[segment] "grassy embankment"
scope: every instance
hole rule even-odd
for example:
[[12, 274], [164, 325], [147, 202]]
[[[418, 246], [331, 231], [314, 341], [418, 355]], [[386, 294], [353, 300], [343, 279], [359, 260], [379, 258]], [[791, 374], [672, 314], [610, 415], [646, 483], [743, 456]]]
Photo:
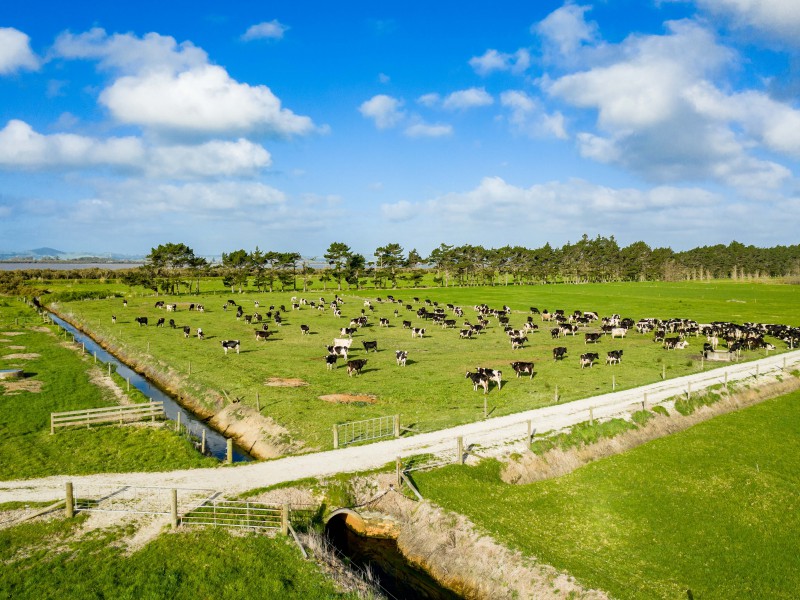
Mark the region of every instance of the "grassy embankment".
[[598, 461], [562, 477], [525, 485], [512, 485], [501, 482], [499, 462], [485, 461], [476, 467], [451, 467], [414, 476], [422, 495], [444, 507], [465, 515], [501, 542], [576, 576], [585, 586], [604, 589], [619, 598], [685, 598], [687, 589], [697, 598], [793, 598], [800, 587], [800, 500], [800, 393], [794, 393], [733, 413], [724, 415], [614, 457]]
[[[290, 293], [256, 293], [167, 297], [157, 299], [180, 304], [177, 314], [154, 309], [154, 297], [131, 297], [125, 310], [120, 299], [63, 302], [58, 306], [111, 345], [164, 374], [173, 389], [225, 391], [253, 407], [258, 393], [263, 414], [271, 417], [312, 448], [330, 448], [332, 424], [400, 413], [402, 425], [413, 425], [420, 430], [433, 430], [483, 418], [483, 395], [472, 390], [464, 371], [480, 366], [503, 369], [505, 384], [500, 393], [492, 387], [487, 403], [493, 417], [553, 404], [556, 385], [561, 403], [611, 391], [613, 380], [619, 390], [659, 381], [663, 370], [668, 378], [699, 372], [703, 338], [691, 339], [689, 350], [667, 352], [649, 336], [631, 331], [625, 340], [603, 339], [598, 345], [585, 346], [582, 335], [551, 340], [549, 325], [534, 317], [541, 328], [522, 350], [512, 350], [504, 332], [493, 318], [487, 332], [472, 340], [459, 340], [458, 329], [442, 330], [403, 308], [407, 302], [418, 308], [412, 297], [463, 306], [466, 318], [475, 323], [474, 304], [482, 302], [498, 308], [506, 304], [512, 308], [511, 325], [521, 327], [532, 305], [542, 309], [593, 310], [602, 315], [617, 313], [630, 317], [691, 318], [704, 322], [719, 320], [799, 323], [800, 311], [793, 286], [716, 282], [526, 286], [367, 291], [345, 296], [344, 316], [360, 316], [363, 297], [393, 295], [404, 300], [403, 304], [375, 303], [369, 326], [355, 333], [352, 357], [369, 359], [361, 377], [348, 377], [342, 364], [330, 372], [324, 366], [325, 347], [349, 321], [307, 307], [284, 314], [284, 326], [269, 325], [277, 334], [265, 342], [255, 342], [252, 326], [236, 320], [234, 312], [221, 310], [225, 299], [234, 299], [251, 315], [258, 299], [262, 315], [270, 304], [289, 306]], [[207, 340], [185, 339], [179, 330], [152, 327], [158, 317], [174, 318], [178, 326], [203, 327]], [[537, 374], [533, 381], [514, 378], [509, 363], [516, 360], [535, 361]], [[374, 403], [335, 404], [319, 399], [328, 394], [373, 395]], [[601, 353], [600, 364], [593, 369], [579, 369], [578, 355], [588, 350]], [[309, 385], [295, 388], [266, 386], [268, 378], [298, 378]], [[624, 349], [623, 364], [613, 367], [603, 366], [606, 351]], [[402, 319], [427, 328], [425, 339], [412, 339], [409, 330], [401, 327]], [[242, 353], [223, 355], [220, 340], [241, 339]], [[409, 363], [405, 369], [395, 366], [395, 349], [409, 350]], [[562, 362], [552, 361], [553, 346], [568, 347], [568, 358]], [[379, 353], [363, 353], [362, 340], [378, 340]], [[205, 304], [205, 313], [188, 312], [189, 302]], [[139, 328], [133, 318], [147, 315], [152, 325]], [[390, 328], [378, 327], [378, 317], [390, 318]], [[310, 325], [312, 335], [300, 335], [299, 324]], [[307, 300], [317, 300], [320, 293], [306, 294]], [[745, 358], [764, 356], [752, 351]], [[111, 314], [118, 316], [116, 325], [111, 324]]]
[[[32, 310], [15, 300], [0, 298], [0, 368], [23, 368], [25, 376], [23, 380], [0, 388], [0, 480], [104, 472], [151, 471], [217, 465], [217, 460], [200, 456], [188, 441], [162, 425], [101, 426], [61, 429], [50, 436], [50, 413], [113, 405], [118, 403], [111, 392], [91, 382], [92, 374], [103, 376], [103, 365], [93, 365], [90, 359], [67, 347], [64, 339], [56, 336], [54, 327], [45, 326]], [[130, 390], [129, 395], [132, 402], [147, 401], [137, 390]]]
[[339, 599], [355, 599], [357, 595], [339, 593], [312, 562], [300, 560], [297, 548], [283, 538], [272, 538], [261, 535], [235, 536], [224, 530], [210, 529], [182, 531], [176, 534], [164, 534], [128, 556], [122, 537], [132, 534], [123, 527], [98, 530], [87, 533], [80, 531], [85, 518], [79, 517], [71, 521], [59, 520], [21, 525], [0, 531], [0, 559], [4, 565], [0, 579], [0, 597], [22, 599], [59, 598], [68, 593], [70, 597], [85, 599], [100, 598], [173, 598], [177, 599], [216, 598], [273, 598], [306, 600]]

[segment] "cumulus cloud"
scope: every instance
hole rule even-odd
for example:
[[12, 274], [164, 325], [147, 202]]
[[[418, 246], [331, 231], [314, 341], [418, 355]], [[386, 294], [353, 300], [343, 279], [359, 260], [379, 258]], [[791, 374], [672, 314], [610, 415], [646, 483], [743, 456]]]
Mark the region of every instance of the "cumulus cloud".
[[14, 73], [20, 70], [37, 70], [40, 65], [40, 60], [32, 51], [30, 45], [30, 39], [28, 35], [14, 28], [0, 28], [0, 75], [5, 75]]
[[441, 103], [441, 98], [440, 94], [433, 92], [435, 93], [427, 93], [417, 98], [417, 102], [422, 105], [428, 107], [435, 107]]
[[800, 29], [800, 4], [792, 0], [695, 0], [696, 4], [702, 9], [714, 15], [730, 18], [735, 27], [752, 28], [770, 36], [778, 36], [793, 45], [800, 45], [797, 34]]
[[242, 40], [247, 41], [258, 39], [273, 39], [278, 40], [283, 38], [284, 33], [290, 28], [277, 20], [273, 20], [268, 22], [264, 22], [250, 26], [242, 36]]
[[532, 33], [540, 35], [549, 47], [554, 51], [564, 56], [570, 55], [584, 43], [592, 43], [597, 39], [598, 29], [596, 23], [590, 23], [585, 20], [585, 13], [590, 10], [591, 6], [585, 5], [567, 4], [548, 15], [545, 19], [535, 24], [531, 28]]
[[394, 127], [400, 123], [405, 117], [405, 113], [401, 109], [403, 104], [402, 100], [383, 94], [379, 94], [364, 102], [360, 105], [359, 110], [364, 117], [372, 119], [378, 129], [386, 129]]
[[13, 119], [0, 132], [0, 167], [37, 169], [84, 168], [105, 167], [128, 172], [138, 172], [149, 177], [186, 179], [252, 175], [271, 164], [271, 156], [264, 148], [245, 139], [240, 139], [233, 142], [216, 140], [193, 146], [185, 145], [152, 146], [135, 137], [100, 139], [73, 134], [60, 134], [44, 135], [36, 132], [27, 123]]
[[493, 104], [494, 100], [490, 94], [483, 88], [478, 88], [474, 87], [468, 89], [456, 91], [449, 94], [442, 100], [442, 107], [449, 110], [464, 110], [477, 107], [487, 106]]
[[512, 54], [504, 53], [494, 49], [489, 49], [481, 56], [474, 57], [469, 60], [469, 64], [478, 75], [485, 76], [498, 71], [508, 71], [514, 74], [520, 74], [525, 72], [529, 67], [531, 63], [530, 53], [527, 49], [521, 48]]
[[500, 104], [509, 110], [509, 121], [514, 131], [535, 137], [552, 136], [562, 139], [567, 139], [567, 135], [564, 116], [558, 111], [551, 114], [546, 113], [540, 101], [519, 90], [510, 90], [502, 93], [500, 97]]
[[189, 42], [178, 44], [174, 38], [151, 33], [139, 38], [130, 34], [115, 34], [109, 37], [103, 29], [94, 29], [81, 35], [65, 34], [59, 36], [54, 47], [55, 54], [65, 58], [98, 60], [102, 68], [118, 71], [121, 75], [100, 93], [100, 101], [118, 121], [165, 133], [177, 134], [241, 136], [252, 132], [285, 137], [307, 134], [315, 130], [312, 120], [282, 107], [281, 102], [267, 86], [241, 83], [232, 78], [223, 67], [209, 64], [206, 53]]

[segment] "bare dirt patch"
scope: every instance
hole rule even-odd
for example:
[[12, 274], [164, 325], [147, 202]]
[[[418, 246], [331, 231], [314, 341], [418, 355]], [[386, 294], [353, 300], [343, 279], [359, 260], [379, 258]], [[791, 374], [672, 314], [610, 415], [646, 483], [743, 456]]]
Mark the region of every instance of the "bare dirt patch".
[[43, 386], [43, 382], [38, 380], [30, 379], [24, 379], [22, 380], [13, 380], [15, 381], [6, 380], [0, 381], [0, 387], [2, 387], [6, 395], [14, 395], [20, 392], [40, 393]]
[[17, 350], [25, 350], [26, 348], [25, 346], [13, 345], [9, 346], [8, 345], [8, 349]]
[[4, 355], [0, 358], [7, 360], [30, 360], [35, 359], [40, 357], [40, 354], [36, 353], [19, 353], [15, 354]]
[[2, 335], [11, 337], [15, 336], [24, 335], [24, 332], [0, 332]]
[[264, 385], [272, 387], [301, 387], [309, 385], [306, 381], [300, 379], [292, 378], [280, 378], [272, 377], [267, 380]]
[[327, 402], [336, 403], [359, 403], [357, 402], [372, 404], [377, 403], [377, 398], [372, 395], [360, 395], [338, 394], [331, 394], [329, 395], [319, 396], [319, 399]]
[[116, 383], [113, 379], [108, 376], [99, 368], [94, 368], [90, 369], [89, 374], [90, 382], [94, 385], [104, 390], [108, 390], [118, 404], [123, 405], [131, 404], [132, 403], [130, 399]]
[[238, 444], [250, 454], [256, 458], [265, 459], [277, 458], [286, 454], [302, 451], [302, 444], [292, 439], [288, 431], [269, 417], [259, 414], [255, 408], [239, 403], [232, 403], [218, 412], [210, 419], [209, 423], [224, 435], [235, 439]]
[[0, 343], [8, 343], [12, 341], [13, 340], [3, 338], [1, 340], [0, 338]]
[[33, 331], [41, 333], [52, 333], [52, 330], [47, 327], [43, 326], [35, 326], [30, 328]]

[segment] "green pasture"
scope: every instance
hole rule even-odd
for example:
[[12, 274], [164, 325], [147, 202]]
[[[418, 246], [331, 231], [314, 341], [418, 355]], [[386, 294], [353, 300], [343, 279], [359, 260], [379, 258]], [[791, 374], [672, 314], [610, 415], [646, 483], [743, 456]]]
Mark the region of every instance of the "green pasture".
[[476, 467], [452, 467], [414, 475], [419, 491], [427, 498], [470, 519], [500, 541], [572, 574], [586, 586], [606, 590], [615, 598], [686, 598], [689, 589], [695, 599], [796, 598], [800, 579], [800, 393], [793, 393], [701, 424], [617, 456], [599, 461], [558, 479], [517, 486], [503, 483], [499, 478], [500, 464], [486, 460]]
[[130, 555], [126, 555], [120, 537], [133, 533], [120, 528], [93, 531], [76, 541], [75, 536], [85, 519], [79, 517], [71, 521], [59, 520], [17, 526], [0, 530], [0, 559], [4, 565], [0, 578], [0, 597], [20, 599], [62, 598], [66, 596], [84, 599], [118, 598], [123, 599], [162, 598], [186, 599], [209, 598], [236, 598], [247, 599], [278, 598], [292, 600], [355, 599], [356, 595], [337, 592], [315, 564], [301, 558], [298, 548], [283, 538], [272, 538], [262, 535], [233, 535], [222, 529], [196, 529], [162, 535]]
[[[35, 312], [16, 300], [0, 299], [0, 368], [22, 368], [25, 375], [23, 389], [0, 387], [0, 480], [35, 477], [59, 474], [81, 474], [101, 472], [151, 471], [216, 465], [218, 461], [200, 456], [186, 440], [164, 427], [136, 426], [95, 426], [91, 428], [64, 428], [50, 435], [50, 413], [112, 405], [116, 403], [108, 393], [90, 382], [88, 370], [93, 366], [89, 359], [64, 346], [65, 340], [55, 335], [55, 328], [45, 326]], [[133, 391], [130, 398], [137, 402], [146, 401], [137, 391]], [[6, 358], [15, 355], [37, 355], [29, 358]]]
[[[717, 282], [687, 283], [641, 283], [453, 288], [388, 291], [403, 303], [387, 303], [385, 291], [361, 292], [361, 296], [343, 293], [342, 319], [307, 306], [293, 312], [289, 303], [292, 295], [317, 302], [321, 293], [240, 294], [143, 297], [129, 296], [127, 309], [120, 298], [57, 303], [58, 309], [113, 346], [122, 348], [139, 362], [155, 365], [175, 389], [223, 391], [253, 407], [258, 400], [262, 413], [275, 419], [310, 448], [331, 448], [333, 424], [399, 413], [402, 425], [424, 432], [484, 418], [484, 394], [474, 391], [464, 374], [478, 366], [501, 369], [505, 375], [502, 391], [492, 387], [486, 401], [491, 417], [553, 404], [557, 386], [559, 403], [621, 389], [656, 382], [665, 372], [667, 379], [700, 371], [703, 338], [691, 339], [688, 350], [666, 351], [649, 336], [630, 331], [626, 340], [603, 338], [600, 344], [585, 346], [582, 334], [551, 340], [550, 325], [533, 316], [541, 331], [531, 335], [524, 349], [512, 350], [507, 337], [494, 317], [487, 331], [472, 340], [459, 340], [458, 330], [465, 319], [457, 319], [458, 328], [445, 330], [417, 317], [415, 311], [426, 301], [463, 306], [466, 320], [477, 322], [472, 305], [484, 302], [493, 308], [512, 307], [511, 325], [520, 328], [533, 305], [541, 310], [594, 310], [602, 316], [618, 313], [625, 317], [693, 318], [701, 322], [716, 320], [779, 322], [797, 325], [800, 320], [800, 309], [793, 286]], [[342, 361], [330, 372], [324, 364], [325, 348], [364, 309], [371, 323], [354, 334], [352, 358], [366, 358], [368, 362], [360, 377], [348, 377]], [[243, 306], [245, 314], [266, 313], [270, 305], [287, 306], [282, 327], [270, 322], [268, 328], [278, 334], [257, 343], [253, 331], [257, 326], [237, 321], [234, 311], [221, 308], [228, 298]], [[532, 379], [514, 377], [511, 361], [534, 361], [537, 375]], [[319, 398], [331, 394], [367, 395], [375, 401], [337, 404]], [[191, 327], [193, 336], [187, 340], [179, 329], [153, 327], [160, 316]], [[592, 369], [579, 369], [578, 358], [586, 350], [600, 353], [600, 362]], [[300, 379], [308, 385], [300, 387], [275, 387], [267, 385], [269, 378]], [[624, 349], [622, 365], [605, 366], [605, 354], [612, 349]], [[241, 339], [241, 354], [223, 354], [221, 340]], [[410, 330], [401, 328], [403, 319], [427, 330], [424, 339], [412, 339]], [[396, 349], [409, 350], [408, 367], [397, 367], [394, 353]], [[154, 308], [155, 300], [179, 304], [177, 313]], [[568, 347], [568, 358], [554, 363], [552, 347]], [[361, 346], [364, 340], [377, 340], [379, 352], [366, 354]], [[187, 310], [190, 303], [204, 303], [205, 313]], [[141, 328], [133, 319], [147, 316], [151, 325]], [[374, 313], [364, 308], [363, 297], [373, 299]], [[390, 327], [378, 327], [378, 317], [390, 318]], [[744, 354], [744, 360], [764, 356], [763, 351]], [[310, 325], [311, 335], [301, 335], [300, 324]], [[199, 326], [207, 338], [201, 341], [193, 335]], [[323, 295], [328, 303], [335, 296], [329, 292]], [[780, 352], [786, 346], [776, 341]]]

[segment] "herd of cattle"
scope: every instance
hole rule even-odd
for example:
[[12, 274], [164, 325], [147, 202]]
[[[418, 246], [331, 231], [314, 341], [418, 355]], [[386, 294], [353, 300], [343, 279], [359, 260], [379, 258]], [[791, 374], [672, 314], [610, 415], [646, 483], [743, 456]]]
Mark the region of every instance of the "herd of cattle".
[[[551, 312], [531, 307], [527, 315], [513, 314], [508, 305], [498, 309], [482, 304], [473, 306], [474, 318], [467, 319], [463, 308], [450, 304], [439, 306], [437, 302], [414, 298], [414, 305], [389, 296], [385, 299], [364, 300], [360, 314], [350, 319], [348, 325], [339, 328], [339, 336], [326, 346], [324, 361], [328, 370], [336, 369], [339, 358], [345, 360], [347, 376], [360, 376], [367, 363], [367, 358], [350, 358], [354, 350], [352, 337], [369, 326], [376, 304], [396, 305], [393, 311], [395, 318], [400, 318], [400, 312], [412, 313], [427, 326], [414, 326], [412, 320], [401, 318], [401, 327], [410, 331], [411, 339], [425, 339], [433, 327], [458, 330], [458, 339], [467, 340], [479, 339], [496, 326], [504, 331], [512, 351], [525, 348], [530, 336], [539, 332], [538, 320], [543, 324], [548, 323], [550, 336], [553, 340], [581, 334], [585, 346], [598, 344], [605, 338], [624, 341], [632, 330], [641, 335], [649, 335], [667, 351], [687, 349], [693, 339], [703, 339], [703, 354], [708, 357], [721, 351], [720, 345], [724, 344], [726, 353], [738, 353], [743, 350], [775, 349], [775, 345], [765, 340], [766, 336], [785, 342], [788, 347], [795, 348], [800, 344], [800, 328], [776, 324], [746, 323], [740, 325], [726, 321], [699, 323], [690, 319], [667, 319], [647, 318], [636, 321], [614, 314], [603, 318], [593, 311], [575, 311], [569, 314], [562, 310]], [[263, 313], [244, 314], [244, 307], [229, 299], [221, 308], [235, 314], [235, 319], [249, 325], [259, 325], [254, 331], [255, 341], [265, 341], [278, 331], [270, 329], [270, 323], [280, 328], [288, 321], [286, 305], [271, 306]], [[467, 371], [465, 377], [471, 381], [474, 390], [481, 388], [487, 394], [491, 383], [501, 390], [503, 378], [501, 370], [478, 366], [474, 372]], [[291, 301], [291, 311], [302, 311], [306, 306], [325, 313], [329, 308], [335, 318], [341, 319], [344, 300], [337, 295], [329, 304], [322, 296], [316, 302], [294, 297]], [[170, 328], [180, 330], [186, 338], [192, 337], [193, 330], [198, 339], [206, 338], [202, 328], [176, 324], [175, 318], [157, 317], [155, 327], [163, 327], [167, 322]], [[509, 364], [517, 377], [534, 378], [534, 363], [530, 361], [514, 361]], [[593, 367], [600, 359], [600, 353], [586, 351], [579, 354], [578, 364], [581, 369]], [[606, 351], [605, 365], [622, 364], [623, 348]], [[220, 344], [225, 354], [230, 350], [240, 353], [240, 339], [223, 339]], [[409, 350], [399, 348], [395, 353], [396, 365], [404, 367], [409, 363]], [[563, 361], [569, 353], [567, 346], [552, 347], [553, 361]], [[361, 340], [361, 346], [365, 354], [378, 352], [378, 340]], [[178, 305], [158, 301], [154, 308], [174, 313], [178, 312]], [[379, 328], [392, 327], [389, 317], [380, 317], [377, 322]], [[134, 320], [140, 327], [149, 325], [148, 316], [139, 316]], [[299, 324], [300, 335], [312, 334], [311, 325]], [[188, 311], [205, 312], [203, 304], [189, 304]], [[511, 318], [525, 319], [518, 327], [511, 326]], [[254, 309], [259, 309], [259, 302], [254, 300]], [[457, 327], [459, 318], [463, 324]]]

